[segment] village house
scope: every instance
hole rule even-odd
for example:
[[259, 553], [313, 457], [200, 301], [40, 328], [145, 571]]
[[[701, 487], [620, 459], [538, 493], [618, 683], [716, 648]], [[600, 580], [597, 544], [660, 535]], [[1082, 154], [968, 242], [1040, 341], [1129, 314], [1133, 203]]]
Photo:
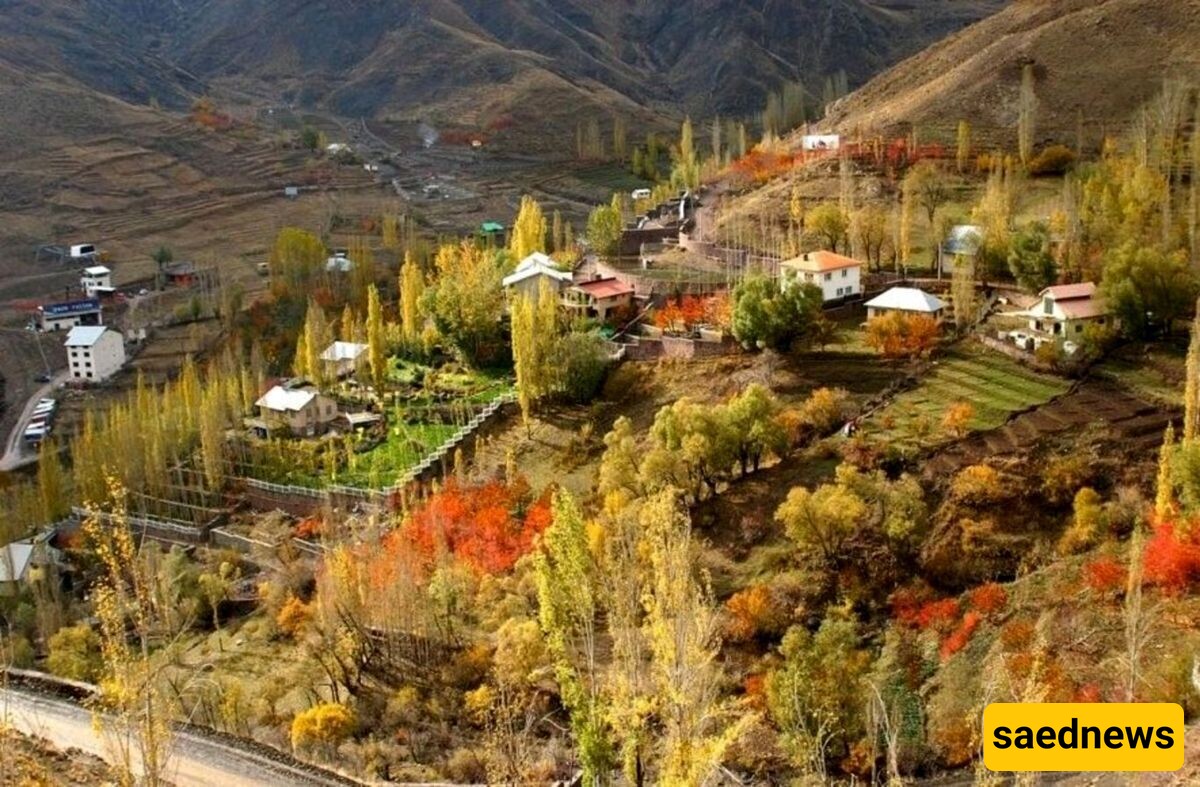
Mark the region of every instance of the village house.
[[940, 323], [945, 315], [946, 304], [935, 296], [916, 288], [902, 287], [893, 287], [866, 303], [868, 321], [889, 313], [897, 312], [907, 314], [916, 314], [928, 316]]
[[573, 281], [573, 272], [562, 270], [552, 258], [540, 252], [534, 252], [519, 263], [514, 272], [502, 279], [502, 285], [510, 301], [520, 294], [537, 299], [543, 282], [548, 282], [556, 296]]
[[1094, 282], [1051, 286], [1039, 292], [1039, 303], [1017, 315], [1027, 317], [1030, 331], [1056, 338], [1076, 340], [1081, 338], [1087, 325], [1092, 324], [1103, 326], [1110, 325], [1113, 321], [1103, 297], [1099, 295]]
[[62, 553], [49, 544], [55, 532], [50, 529], [33, 537], [12, 542], [0, 549], [0, 595], [11, 596], [18, 594], [22, 589], [30, 584], [46, 580], [57, 583], [60, 569], [65, 567]]
[[631, 307], [634, 295], [634, 287], [614, 277], [609, 277], [578, 283], [567, 288], [563, 293], [561, 304], [566, 309], [582, 316], [591, 317], [605, 323], [614, 311]]
[[161, 265], [161, 273], [165, 284], [177, 287], [189, 287], [196, 283], [198, 276], [198, 271], [194, 262], [188, 261], [172, 261]]
[[978, 254], [983, 242], [983, 231], [981, 227], [970, 225], [957, 225], [952, 227], [938, 249], [939, 271], [943, 274], [953, 275], [955, 266], [960, 260], [973, 263]]
[[67, 349], [69, 369], [72, 379], [90, 382], [98, 382], [107, 379], [120, 370], [126, 359], [122, 334], [103, 326], [77, 326], [70, 329], [64, 345]]
[[320, 359], [329, 373], [339, 379], [354, 374], [358, 367], [359, 360], [368, 349], [368, 345], [353, 342], [335, 341], [321, 353]]
[[780, 263], [780, 288], [785, 291], [794, 285], [807, 283], [815, 285], [821, 289], [824, 302], [839, 301], [861, 294], [861, 263], [851, 258], [828, 251], [823, 250], [806, 253], [798, 257]]
[[102, 324], [102, 308], [99, 300], [92, 298], [42, 305], [37, 308], [37, 323], [39, 330], [44, 332], [66, 330], [79, 326], [98, 326]]
[[480, 237], [491, 246], [498, 248], [503, 246], [506, 242], [506, 229], [504, 225], [495, 221], [483, 221], [480, 226]]
[[263, 438], [277, 431], [288, 431], [294, 436], [312, 436], [322, 433], [338, 416], [336, 403], [331, 399], [319, 393], [315, 387], [307, 384], [284, 383], [271, 388], [255, 402], [259, 410], [259, 419], [248, 419], [247, 424]]
[[80, 281], [81, 289], [88, 298], [93, 298], [103, 294], [111, 294], [114, 290], [112, 282], [112, 270], [105, 266], [92, 266], [84, 269]]

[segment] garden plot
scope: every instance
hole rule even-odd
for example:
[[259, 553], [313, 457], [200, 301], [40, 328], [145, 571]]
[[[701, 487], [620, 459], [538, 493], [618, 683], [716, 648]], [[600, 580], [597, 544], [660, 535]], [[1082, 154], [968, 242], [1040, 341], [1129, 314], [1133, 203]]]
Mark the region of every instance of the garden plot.
[[971, 432], [995, 429], [1005, 423], [1013, 413], [1041, 405], [1066, 392], [1070, 386], [1065, 380], [1033, 372], [1003, 356], [991, 354], [980, 348], [964, 347], [947, 356], [913, 389], [900, 394], [888, 405], [868, 418], [862, 429], [866, 435], [909, 453], [954, 438], [943, 426], [942, 422], [949, 408], [960, 403], [970, 404], [971, 414], [965, 428]]

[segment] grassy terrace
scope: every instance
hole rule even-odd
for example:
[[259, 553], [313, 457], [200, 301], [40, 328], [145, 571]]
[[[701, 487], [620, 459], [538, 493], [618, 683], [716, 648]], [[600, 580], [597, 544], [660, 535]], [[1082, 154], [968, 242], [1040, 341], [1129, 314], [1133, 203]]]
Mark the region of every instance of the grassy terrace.
[[992, 429], [1002, 425], [1011, 413], [1044, 403], [1068, 390], [1070, 384], [1065, 380], [1031, 371], [1004, 356], [973, 346], [963, 346], [942, 358], [916, 388], [903, 392], [883, 409], [873, 414], [864, 425], [864, 434], [910, 452], [951, 438], [942, 427], [942, 420], [949, 408], [959, 402], [969, 402], [974, 412], [968, 428], [973, 431]]

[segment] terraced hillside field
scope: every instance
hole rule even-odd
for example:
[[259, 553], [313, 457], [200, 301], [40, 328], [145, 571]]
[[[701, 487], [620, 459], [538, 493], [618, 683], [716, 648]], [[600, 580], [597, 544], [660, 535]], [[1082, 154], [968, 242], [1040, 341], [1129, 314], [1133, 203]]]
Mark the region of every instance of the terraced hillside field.
[[943, 428], [942, 422], [948, 410], [959, 402], [969, 404], [973, 411], [966, 429], [973, 432], [995, 429], [1005, 423], [1014, 413], [1044, 404], [1068, 391], [1069, 383], [1061, 378], [1035, 373], [1004, 356], [989, 352], [975, 345], [963, 345], [939, 361], [930, 373], [914, 388], [900, 394], [885, 407], [871, 415], [863, 426], [863, 434], [909, 453], [952, 439], [953, 435]]
[[1154, 457], [1167, 424], [1179, 415], [1177, 411], [1146, 401], [1118, 384], [1102, 379], [1084, 381], [1077, 389], [1045, 405], [1019, 415], [995, 429], [976, 433], [940, 451], [925, 463], [927, 475], [947, 476], [968, 465], [976, 463], [990, 456], [1012, 455], [1027, 452], [1044, 439], [1058, 435], [1077, 434], [1092, 428], [1099, 428], [1102, 435], [1130, 456]]

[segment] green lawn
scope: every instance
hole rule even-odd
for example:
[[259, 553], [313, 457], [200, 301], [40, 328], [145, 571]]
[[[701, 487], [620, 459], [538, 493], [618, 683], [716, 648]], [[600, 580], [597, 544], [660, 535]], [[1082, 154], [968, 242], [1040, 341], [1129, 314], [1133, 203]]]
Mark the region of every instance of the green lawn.
[[460, 428], [451, 424], [401, 424], [390, 425], [387, 440], [369, 451], [361, 454], [352, 454], [347, 467], [340, 471], [334, 483], [341, 485], [365, 488], [383, 488], [392, 485], [397, 478], [444, 442]]
[[942, 427], [942, 420], [949, 408], [959, 402], [968, 402], [974, 409], [969, 430], [988, 430], [1002, 425], [1013, 412], [1044, 403], [1068, 390], [1070, 384], [1065, 380], [1031, 371], [1004, 356], [971, 346], [960, 348], [941, 359], [916, 388], [902, 393], [883, 409], [873, 414], [864, 425], [863, 433], [909, 452], [948, 440], [951, 436]]
[[1186, 347], [1180, 344], [1165, 344], [1135, 345], [1123, 348], [1105, 359], [1094, 368], [1096, 372], [1120, 383], [1135, 394], [1151, 401], [1177, 408], [1182, 400], [1184, 387]]

